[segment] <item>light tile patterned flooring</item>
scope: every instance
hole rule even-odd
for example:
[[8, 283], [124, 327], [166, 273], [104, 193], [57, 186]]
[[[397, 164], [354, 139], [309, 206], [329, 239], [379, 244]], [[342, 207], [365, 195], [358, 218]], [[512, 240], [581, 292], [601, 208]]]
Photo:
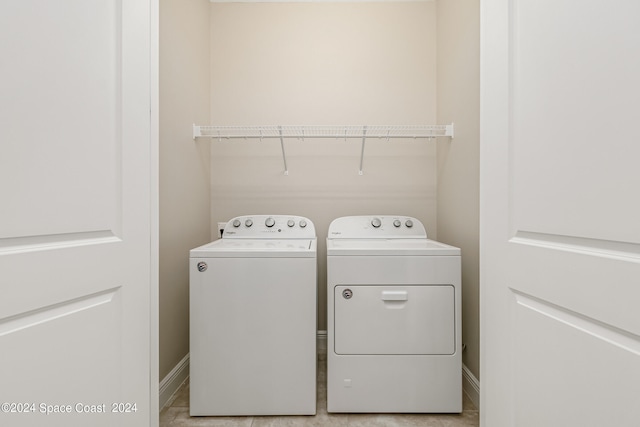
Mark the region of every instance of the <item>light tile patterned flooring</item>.
[[340, 427], [411, 427], [415, 426], [430, 427], [479, 427], [479, 411], [465, 395], [463, 414], [329, 414], [326, 410], [326, 355], [320, 354], [318, 364], [317, 414], [313, 416], [273, 416], [239, 417], [189, 417], [189, 385], [188, 380], [181, 387], [160, 414], [160, 427], [299, 427], [319, 427], [323, 426]]

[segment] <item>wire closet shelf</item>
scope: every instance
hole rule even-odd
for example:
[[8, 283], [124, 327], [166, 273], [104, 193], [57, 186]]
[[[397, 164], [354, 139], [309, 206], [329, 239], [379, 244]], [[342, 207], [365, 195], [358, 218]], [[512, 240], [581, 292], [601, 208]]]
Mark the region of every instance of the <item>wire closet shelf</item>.
[[280, 125], [254, 126], [203, 126], [193, 125], [193, 138], [208, 137], [220, 139], [279, 138], [295, 138], [299, 139], [310, 138], [343, 138], [347, 139], [360, 138], [418, 138], [453, 137], [453, 124], [447, 125], [379, 125], [375, 126], [357, 125], [340, 126], [314, 125], [306, 125], [284, 126]]
[[236, 139], [280, 139], [284, 166], [284, 174], [288, 176], [288, 171], [284, 143], [284, 138], [295, 138], [301, 140], [308, 138], [361, 139], [362, 143], [359, 174], [363, 174], [364, 151], [366, 139], [376, 138], [389, 140], [399, 138], [426, 139], [431, 140], [438, 137], [448, 137], [452, 139], [454, 135], [454, 123], [447, 125], [378, 125], [374, 126], [360, 125], [337, 126], [321, 125], [301, 125], [289, 126], [277, 125], [255, 126], [205, 126], [193, 125], [193, 139], [200, 138], [209, 138], [221, 140]]

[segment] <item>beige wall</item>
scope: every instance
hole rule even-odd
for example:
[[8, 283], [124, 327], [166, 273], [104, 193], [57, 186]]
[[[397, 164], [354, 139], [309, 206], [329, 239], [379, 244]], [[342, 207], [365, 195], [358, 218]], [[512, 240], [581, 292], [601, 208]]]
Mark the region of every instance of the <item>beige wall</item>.
[[160, 0], [160, 260], [160, 348], [159, 375], [162, 380], [189, 351], [188, 250], [210, 240], [210, 169], [209, 144], [205, 142], [193, 142], [191, 135], [191, 123], [207, 123], [209, 119], [209, 0]]
[[442, 123], [455, 122], [455, 139], [451, 142], [438, 142], [438, 189], [437, 193], [438, 231], [439, 240], [461, 248], [462, 252], [463, 322], [463, 341], [466, 345], [466, 350], [463, 354], [463, 361], [475, 377], [479, 377], [479, 141], [479, 0], [447, 0], [438, 2], [437, 18], [438, 22], [438, 86], [437, 109], [438, 121]]
[[[215, 3], [211, 5], [211, 123], [219, 125], [276, 125], [315, 124], [340, 125], [436, 124], [436, 77], [435, 2], [408, 2], [404, 3]], [[435, 142], [367, 140], [363, 176], [358, 175], [361, 141], [327, 140], [285, 140], [289, 175], [284, 177], [279, 140], [212, 141], [211, 217], [213, 224], [244, 214], [291, 214], [307, 216], [315, 223], [318, 238], [319, 280], [319, 330], [326, 329], [326, 237], [329, 221], [340, 216], [366, 214], [397, 214], [415, 216], [424, 222], [431, 237], [436, 237], [436, 167]]]

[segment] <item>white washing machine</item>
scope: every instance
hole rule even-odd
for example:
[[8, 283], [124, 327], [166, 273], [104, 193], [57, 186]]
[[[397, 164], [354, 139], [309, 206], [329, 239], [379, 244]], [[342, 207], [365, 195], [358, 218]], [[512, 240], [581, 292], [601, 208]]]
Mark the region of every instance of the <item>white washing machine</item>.
[[328, 340], [327, 370], [328, 412], [458, 413], [462, 411], [461, 320], [461, 249], [428, 239], [423, 224], [415, 218], [399, 216], [356, 216], [339, 218], [330, 223], [327, 240]]
[[222, 238], [190, 251], [190, 415], [195, 416], [220, 415], [312, 415], [316, 413], [317, 243], [314, 225], [309, 219], [297, 216], [255, 215], [234, 218], [226, 224]]

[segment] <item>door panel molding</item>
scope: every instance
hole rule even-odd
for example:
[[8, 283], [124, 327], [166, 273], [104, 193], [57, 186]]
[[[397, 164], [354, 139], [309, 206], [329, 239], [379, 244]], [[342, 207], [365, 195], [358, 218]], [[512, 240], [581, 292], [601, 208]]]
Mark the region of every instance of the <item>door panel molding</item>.
[[0, 319], [0, 337], [38, 325], [100, 306], [112, 302], [120, 287], [114, 288], [56, 304], [22, 313], [2, 319]]
[[511, 243], [545, 248], [586, 255], [640, 263], [640, 245], [632, 243], [580, 237], [544, 233], [527, 231], [517, 231], [514, 236], [508, 241]]
[[580, 425], [593, 427], [606, 425], [631, 427], [637, 425], [637, 417], [633, 409], [637, 406], [640, 389], [639, 350], [637, 337], [628, 337], [624, 332], [535, 298], [510, 294], [520, 300], [513, 305], [511, 312], [511, 343], [512, 349], [511, 366], [513, 403], [511, 426], [527, 427]]
[[0, 238], [0, 255], [7, 255], [46, 250], [70, 248], [81, 246], [115, 243], [123, 241], [111, 230], [99, 230], [96, 231], [48, 235], [31, 236], [8, 238]]
[[[617, 2], [615, 7], [594, 1], [583, 2], [579, 19], [575, 19], [578, 7], [570, 1], [541, 0], [537, 1], [507, 0], [507, 73], [508, 131], [510, 230], [532, 230], [548, 233], [640, 244], [640, 210], [633, 197], [623, 198], [617, 196], [636, 182], [636, 157], [630, 155], [629, 146], [640, 138], [640, 128], [636, 127], [637, 105], [640, 88], [636, 83], [640, 65], [627, 60], [629, 52], [639, 51], [640, 39], [633, 37], [638, 6], [631, 2]], [[571, 22], [572, 30], [566, 31], [567, 22]], [[592, 30], [597, 22], [598, 31]]]
[[510, 288], [514, 295], [518, 305], [534, 311], [547, 317], [571, 327], [636, 355], [640, 356], [640, 336], [631, 333], [624, 330], [589, 317], [579, 313], [521, 292], [512, 288]]

